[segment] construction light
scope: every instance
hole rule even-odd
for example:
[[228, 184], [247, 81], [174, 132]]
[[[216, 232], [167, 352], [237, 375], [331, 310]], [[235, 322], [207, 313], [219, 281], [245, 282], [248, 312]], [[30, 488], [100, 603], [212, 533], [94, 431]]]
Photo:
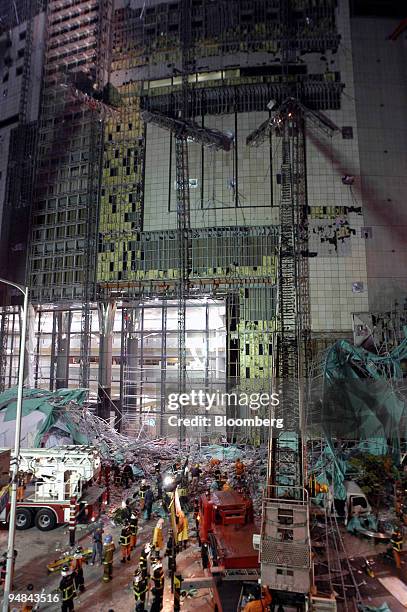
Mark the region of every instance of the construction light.
[[166, 476], [163, 481], [163, 486], [165, 487], [169, 487], [173, 485], [174, 483], [174, 478], [173, 478], [170, 476]]

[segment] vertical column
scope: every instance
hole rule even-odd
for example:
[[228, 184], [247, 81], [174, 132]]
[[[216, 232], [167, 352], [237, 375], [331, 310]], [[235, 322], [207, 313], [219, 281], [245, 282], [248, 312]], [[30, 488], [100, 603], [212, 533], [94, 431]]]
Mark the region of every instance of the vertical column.
[[98, 304], [99, 324], [100, 335], [99, 336], [99, 365], [98, 388], [98, 416], [109, 422], [111, 403], [112, 405], [111, 396], [112, 362], [112, 337], [116, 308], [116, 304], [113, 300], [108, 302], [102, 302]]
[[61, 311], [56, 313], [57, 331], [56, 367], [55, 380], [55, 385], [56, 389], [67, 388], [69, 381], [69, 361], [70, 339], [70, 332], [72, 319], [72, 315], [71, 311]]

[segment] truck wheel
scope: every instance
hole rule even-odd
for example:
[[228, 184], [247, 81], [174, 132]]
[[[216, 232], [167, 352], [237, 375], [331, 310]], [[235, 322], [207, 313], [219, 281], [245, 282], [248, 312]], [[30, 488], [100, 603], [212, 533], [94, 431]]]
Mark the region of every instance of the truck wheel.
[[48, 531], [54, 529], [57, 523], [55, 515], [53, 511], [48, 509], [41, 509], [36, 515], [35, 520], [35, 524], [38, 529], [42, 531]]
[[33, 521], [33, 517], [31, 511], [25, 508], [17, 508], [16, 517], [16, 530], [24, 530], [29, 529], [32, 525]]

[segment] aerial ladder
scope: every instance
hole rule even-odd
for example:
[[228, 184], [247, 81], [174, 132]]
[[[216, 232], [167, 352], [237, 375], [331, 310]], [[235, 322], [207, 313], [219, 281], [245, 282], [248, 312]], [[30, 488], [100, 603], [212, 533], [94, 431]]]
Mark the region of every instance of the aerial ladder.
[[330, 134], [338, 129], [324, 114], [306, 108], [297, 98], [289, 96], [280, 103], [273, 101], [269, 102], [270, 117], [247, 137], [247, 146], [259, 146], [273, 134], [281, 139], [281, 182], [278, 255], [277, 328], [274, 344], [274, 382], [280, 393], [280, 403], [273, 416], [284, 420], [284, 432], [276, 435], [271, 431], [269, 440], [268, 483], [263, 503], [261, 532], [254, 542], [260, 556], [262, 584], [271, 588], [274, 603], [306, 607], [313, 582], [308, 500], [303, 455], [303, 442], [304, 384], [307, 366], [310, 325], [308, 289], [309, 281], [308, 266], [307, 209], [305, 163], [305, 121]]

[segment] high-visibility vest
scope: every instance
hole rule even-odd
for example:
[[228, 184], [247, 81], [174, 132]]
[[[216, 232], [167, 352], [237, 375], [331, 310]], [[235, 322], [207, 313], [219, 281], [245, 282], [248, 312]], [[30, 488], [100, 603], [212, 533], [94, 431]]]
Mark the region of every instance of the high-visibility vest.
[[138, 527], [138, 523], [136, 519], [134, 523], [132, 522], [130, 523], [130, 527], [131, 535], [135, 536], [137, 535]]
[[130, 541], [130, 536], [127, 532], [125, 535], [123, 534], [120, 535], [119, 541], [120, 545], [126, 546], [129, 545]]
[[146, 581], [136, 582], [134, 580], [133, 585], [133, 592], [136, 600], [139, 600], [147, 591], [148, 590]]
[[392, 535], [391, 542], [393, 550], [396, 550], [397, 552], [401, 552], [403, 543], [403, 539], [402, 536], [398, 535]]
[[75, 591], [74, 587], [73, 582], [60, 590], [62, 590], [62, 597], [63, 601], [67, 601], [73, 598]]

